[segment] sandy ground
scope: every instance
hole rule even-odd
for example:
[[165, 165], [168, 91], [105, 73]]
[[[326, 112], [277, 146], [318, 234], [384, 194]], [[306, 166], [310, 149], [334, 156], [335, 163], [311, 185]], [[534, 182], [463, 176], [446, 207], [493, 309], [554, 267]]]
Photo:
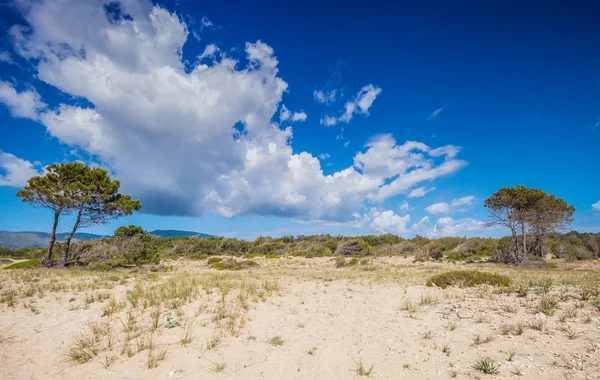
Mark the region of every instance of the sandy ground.
[[[58, 270], [17, 270], [0, 272], [0, 378], [7, 379], [342, 379], [362, 378], [358, 370], [361, 363], [370, 378], [382, 379], [508, 378], [539, 379], [599, 379], [600, 358], [600, 314], [597, 295], [600, 267], [597, 262], [572, 266], [561, 264], [554, 270], [523, 270], [490, 265], [410, 264], [411, 259], [391, 258], [371, 259], [368, 265], [336, 269], [330, 259], [256, 259], [262, 267], [238, 272], [216, 272], [204, 263], [176, 262], [170, 271], [157, 273], [105, 273]], [[440, 289], [423, 285], [429, 276], [446, 270], [476, 269], [507, 274], [522, 286], [528, 285], [528, 295], [520, 297], [516, 292], [490, 287]], [[77, 338], [90, 337], [83, 364], [72, 360]], [[495, 375], [485, 374], [475, 367], [477, 359], [491, 358], [498, 371]], [[558, 302], [552, 316], [537, 313], [543, 298]], [[127, 294], [137, 286], [142, 295], [134, 306]], [[151, 291], [162, 294], [160, 306], [151, 306]], [[91, 333], [92, 326], [110, 326], [110, 332]], [[156, 310], [158, 325], [152, 329], [151, 311]], [[186, 289], [196, 289], [198, 293], [186, 293]], [[170, 321], [180, 325], [168, 327]], [[591, 288], [591, 294], [581, 292]]]

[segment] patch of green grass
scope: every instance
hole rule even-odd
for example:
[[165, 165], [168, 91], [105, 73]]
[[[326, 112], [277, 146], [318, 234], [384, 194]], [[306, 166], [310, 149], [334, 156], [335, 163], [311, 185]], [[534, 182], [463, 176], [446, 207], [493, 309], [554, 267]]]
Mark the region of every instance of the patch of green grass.
[[450, 286], [471, 287], [485, 284], [502, 287], [507, 287], [511, 285], [512, 280], [506, 276], [476, 271], [452, 271], [433, 276], [427, 281], [426, 285], [431, 287], [435, 285], [444, 288]]
[[546, 297], [548, 296], [541, 298], [537, 311], [540, 312], [544, 313], [545, 315], [550, 316], [554, 315], [558, 301], [556, 298], [552, 297]]
[[10, 265], [4, 268], [5, 270], [18, 269], [27, 269], [41, 267], [41, 262], [39, 259], [35, 258], [36, 259], [33, 259], [17, 263]]
[[499, 366], [495, 361], [488, 357], [484, 357], [486, 358], [481, 358], [477, 360], [474, 366], [475, 369], [480, 371], [485, 374], [489, 374], [494, 375], [499, 374]]
[[227, 258], [229, 259], [224, 259], [218, 262], [211, 265], [212, 268], [219, 270], [231, 270], [229, 271], [239, 270], [252, 267], [259, 266], [259, 264], [252, 260], [238, 260], [231, 258]]
[[224, 259], [220, 257], [211, 257], [209, 258], [208, 258], [207, 262], [209, 265], [218, 263], [222, 261]]

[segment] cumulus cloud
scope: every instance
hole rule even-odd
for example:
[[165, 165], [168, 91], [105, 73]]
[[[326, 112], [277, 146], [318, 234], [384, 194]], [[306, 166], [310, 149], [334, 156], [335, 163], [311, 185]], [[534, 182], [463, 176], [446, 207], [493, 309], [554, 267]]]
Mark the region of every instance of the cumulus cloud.
[[301, 121], [301, 122], [306, 121], [307, 117], [307, 115], [305, 112], [301, 111], [299, 112], [294, 112], [291, 118], [291, 120], [292, 122]]
[[429, 232], [429, 222], [430, 220], [428, 216], [425, 216], [412, 226], [411, 229], [414, 232], [419, 235], [427, 235]]
[[456, 220], [450, 217], [442, 217], [438, 219], [433, 226], [430, 226], [430, 218], [426, 216], [411, 227], [411, 231], [417, 234], [431, 238], [435, 238], [447, 236], [476, 236], [482, 233], [487, 228], [487, 224], [485, 222], [469, 218]]
[[424, 187], [421, 187], [411, 190], [407, 197], [410, 198], [416, 198], [423, 197], [428, 193], [435, 190], [435, 187], [432, 187], [427, 189]]
[[454, 236], [469, 236], [482, 231], [486, 228], [486, 222], [481, 221], [470, 218], [455, 220], [450, 217], [443, 217], [438, 219], [434, 227], [428, 234], [431, 237]]
[[47, 106], [41, 100], [40, 95], [34, 90], [25, 90], [19, 93], [10, 82], [0, 81], [0, 103], [4, 103], [9, 110], [12, 116], [22, 118], [37, 119], [38, 112]]
[[355, 114], [361, 114], [367, 116], [369, 115], [369, 110], [375, 100], [382, 90], [378, 87], [370, 84], [363, 87], [352, 100], [346, 102], [342, 115], [338, 117], [326, 116], [321, 119], [321, 124], [327, 126], [331, 126], [341, 122], [348, 123], [351, 121]]
[[299, 112], [293, 112], [293, 113], [284, 105], [282, 105], [280, 110], [280, 114], [279, 116], [280, 122], [284, 122], [288, 120], [292, 121], [290, 122], [295, 122], [299, 121], [304, 122], [307, 118], [307, 114], [301, 111]]
[[28, 180], [32, 177], [40, 174], [39, 170], [35, 168], [33, 164], [14, 155], [0, 150], [0, 186], [18, 187], [22, 187], [26, 185]]
[[442, 202], [440, 203], [436, 203], [429, 206], [425, 208], [425, 211], [431, 214], [439, 214], [448, 213], [450, 210], [448, 203]]
[[320, 90], [315, 90], [313, 94], [314, 97], [317, 102], [321, 104], [329, 104], [333, 103], [336, 99], [337, 93], [337, 91], [338, 90], [334, 89], [330, 91]]
[[434, 215], [448, 213], [452, 209], [454, 209], [473, 204], [475, 197], [471, 195], [472, 196], [467, 196], [455, 199], [450, 202], [452, 203], [442, 202], [433, 204], [425, 208], [425, 211], [429, 213]]
[[391, 233], [399, 235], [405, 235], [411, 231], [406, 227], [410, 220], [410, 215], [399, 216], [390, 210], [382, 211], [372, 208], [365, 217], [367, 218], [369, 227], [377, 232], [384, 233]]
[[592, 209], [597, 210], [595, 211], [600, 211], [600, 201], [596, 202], [596, 203], [592, 205]]
[[[378, 230], [405, 231], [409, 217], [376, 210], [371, 205], [404, 192], [420, 183], [454, 173], [467, 163], [455, 158], [458, 148], [450, 146], [435, 148], [416, 142], [397, 143], [389, 134], [372, 139], [354, 158], [354, 165], [328, 175], [323, 174], [320, 159], [306, 152], [293, 153], [291, 127], [283, 128], [274, 118], [301, 121], [307, 117], [301, 112], [283, 112], [282, 98], [289, 85], [278, 74], [278, 61], [271, 47], [261, 41], [246, 43], [243, 57], [236, 59], [223, 55], [207, 63], [200, 61], [190, 68], [183, 64], [183, 48], [188, 36], [188, 26], [175, 14], [144, 0], [132, 0], [120, 3], [120, 17], [106, 14], [104, 5], [110, 0], [88, 1], [64, 0], [31, 2], [22, 12], [27, 24], [14, 26], [10, 29], [15, 51], [35, 64], [39, 79], [69, 95], [86, 100], [85, 105], [64, 104], [52, 109], [43, 109], [40, 101], [21, 114], [44, 123], [49, 134], [68, 146], [84, 151], [110, 169], [122, 182], [123, 190], [141, 199], [146, 212], [158, 214], [194, 215], [215, 212], [227, 217], [243, 214], [276, 215], [306, 220], [349, 221], [360, 210]], [[353, 101], [352, 113], [367, 114], [380, 89], [366, 85]]]

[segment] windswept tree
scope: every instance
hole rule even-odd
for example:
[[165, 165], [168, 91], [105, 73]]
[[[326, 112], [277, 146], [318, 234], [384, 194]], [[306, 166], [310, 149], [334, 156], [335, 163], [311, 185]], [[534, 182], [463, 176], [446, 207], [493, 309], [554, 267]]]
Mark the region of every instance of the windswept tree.
[[529, 225], [530, 233], [535, 236], [535, 244], [533, 248], [534, 254], [540, 257], [545, 256], [544, 243], [545, 237], [550, 233], [564, 230], [567, 226], [573, 222], [573, 216], [575, 212], [575, 207], [567, 203], [564, 199], [558, 198], [553, 194], [551, 196], [544, 193], [534, 204], [530, 213], [527, 221]]
[[514, 245], [514, 250], [510, 252], [509, 262], [521, 263], [527, 260], [527, 234], [531, 233], [536, 239], [534, 251], [543, 256], [543, 239], [546, 234], [562, 229], [572, 222], [575, 208], [562, 199], [558, 198], [554, 195], [550, 195], [540, 189], [529, 188], [521, 185], [513, 187], [506, 187], [499, 190], [485, 201], [485, 207], [488, 208], [491, 220], [488, 224], [506, 227], [511, 231]]
[[129, 215], [135, 210], [139, 210], [141, 206], [139, 200], [132, 200], [130, 196], [119, 194], [120, 181], [112, 180], [106, 170], [99, 168], [93, 168], [81, 162], [70, 162], [72, 163], [54, 164], [47, 166], [45, 174], [31, 178], [26, 187], [18, 192], [17, 196], [25, 202], [30, 203], [35, 207], [51, 209], [54, 216], [46, 256], [42, 263], [46, 266], [52, 266], [56, 264], [52, 259], [52, 253], [56, 238], [56, 231], [60, 216], [74, 212], [77, 214], [75, 223], [66, 241], [60, 264], [66, 265], [70, 244], [74, 235], [78, 228], [98, 224], [102, 224], [120, 216]]
[[82, 175], [78, 176], [77, 186], [73, 186], [69, 195], [71, 201], [71, 207], [76, 214], [76, 220], [65, 242], [63, 254], [61, 260], [61, 265], [66, 265], [67, 263], [70, 245], [73, 237], [78, 228], [99, 224], [105, 224], [114, 219], [124, 216], [132, 215], [133, 211], [141, 209], [141, 204], [139, 200], [131, 199], [131, 196], [119, 193], [120, 184], [120, 180], [112, 180], [110, 176], [106, 170], [99, 168], [92, 168], [86, 165], [82, 170]]
[[36, 208], [44, 208], [53, 211], [53, 222], [47, 249], [46, 257], [42, 261], [46, 266], [50, 266], [52, 262], [52, 253], [56, 238], [56, 230], [61, 216], [72, 212], [72, 199], [69, 194], [77, 187], [78, 178], [81, 174], [82, 164], [75, 162], [63, 164], [52, 164], [46, 167], [45, 174], [30, 178], [25, 188], [17, 192], [17, 196], [23, 201], [31, 204]]

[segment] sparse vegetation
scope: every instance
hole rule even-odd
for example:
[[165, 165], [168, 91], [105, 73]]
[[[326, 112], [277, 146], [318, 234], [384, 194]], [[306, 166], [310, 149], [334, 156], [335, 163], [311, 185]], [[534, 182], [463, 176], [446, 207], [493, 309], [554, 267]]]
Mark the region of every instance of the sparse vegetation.
[[364, 364], [362, 360], [360, 360], [356, 365], [355, 372], [360, 376], [370, 376], [373, 371], [374, 366], [372, 365], [368, 366], [368, 367]]
[[495, 361], [488, 357], [484, 357], [486, 358], [481, 358], [477, 360], [474, 366], [474, 368], [480, 371], [485, 374], [489, 374], [494, 375], [499, 374], [499, 365]]
[[427, 286], [433, 286], [435, 285], [444, 288], [449, 286], [470, 287], [486, 284], [502, 287], [507, 287], [511, 285], [512, 281], [506, 276], [474, 271], [452, 271], [433, 276], [427, 282]]

